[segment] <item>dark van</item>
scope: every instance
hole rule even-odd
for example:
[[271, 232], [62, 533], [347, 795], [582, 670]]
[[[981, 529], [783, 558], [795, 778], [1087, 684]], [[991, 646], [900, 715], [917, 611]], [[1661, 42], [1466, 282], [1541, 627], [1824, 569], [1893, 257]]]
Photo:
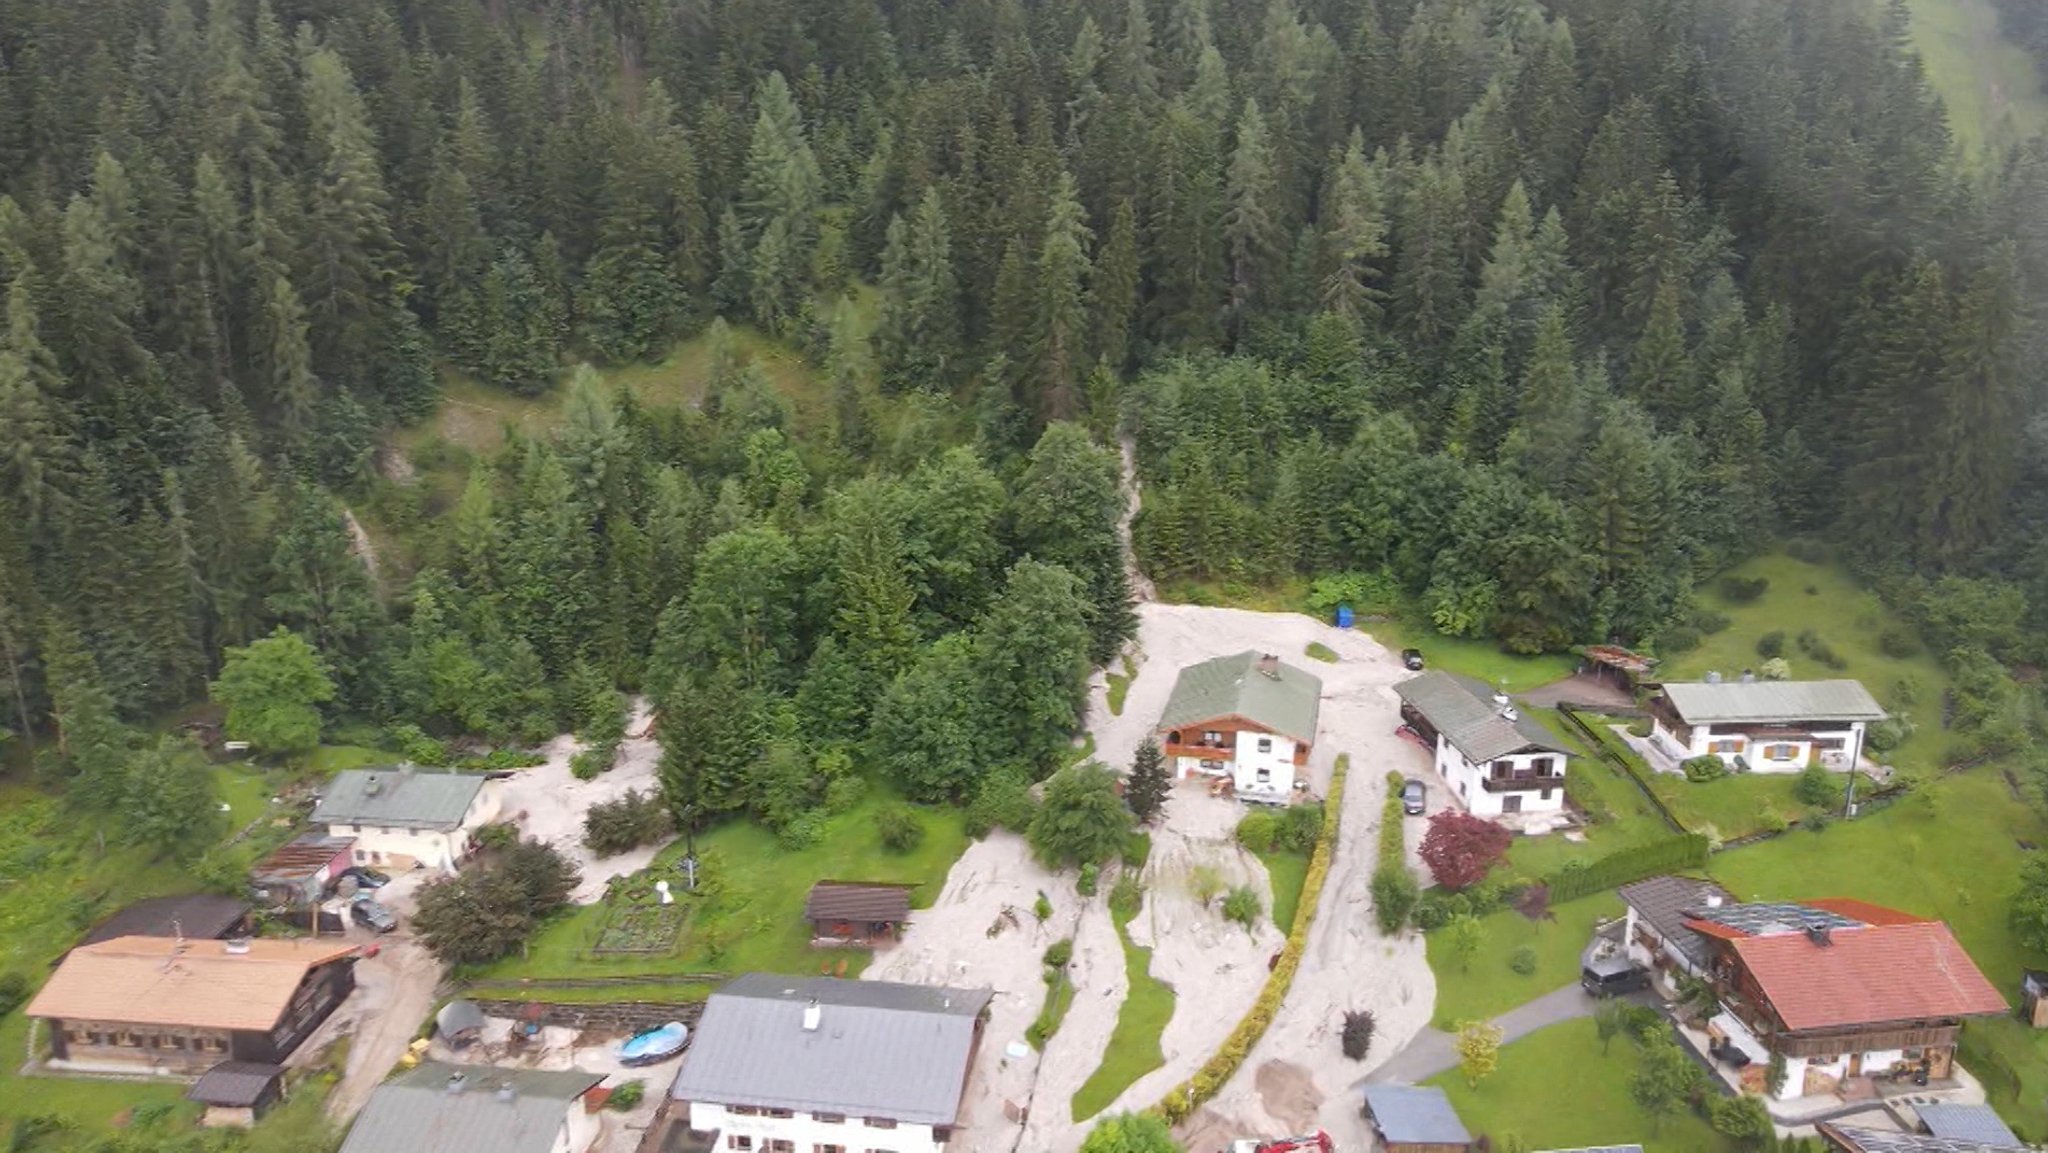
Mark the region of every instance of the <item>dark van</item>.
[[1624, 954], [1587, 962], [1582, 968], [1581, 986], [1590, 995], [1597, 998], [1611, 997], [1647, 988], [1650, 975], [1647, 969], [1628, 960]]

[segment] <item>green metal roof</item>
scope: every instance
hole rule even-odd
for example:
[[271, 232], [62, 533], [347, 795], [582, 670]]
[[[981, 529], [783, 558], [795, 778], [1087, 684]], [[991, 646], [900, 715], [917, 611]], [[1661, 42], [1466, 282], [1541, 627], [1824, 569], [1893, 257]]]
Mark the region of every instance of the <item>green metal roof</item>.
[[311, 818], [317, 824], [451, 829], [458, 827], [486, 780], [481, 775], [439, 772], [422, 772], [408, 766], [342, 771], [327, 784]]
[[1227, 717], [1238, 717], [1305, 744], [1313, 744], [1316, 735], [1322, 686], [1318, 677], [1274, 659], [1262, 670], [1262, 653], [1247, 651], [1183, 668], [1159, 722], [1159, 731], [1179, 729]]
[[1501, 715], [1490, 688], [1483, 683], [1435, 669], [1395, 685], [1395, 692], [1418, 712], [1471, 762], [1482, 764], [1504, 755], [1531, 749], [1569, 755], [1569, 751], [1535, 720], [1523, 715], [1512, 721]]
[[604, 1075], [573, 1070], [549, 1071], [491, 1066], [459, 1066], [428, 1062], [401, 1074], [377, 1089], [355, 1123], [340, 1153], [548, 1153], [577, 1099], [604, 1080]]
[[1858, 680], [1841, 679], [1820, 681], [1664, 682], [1661, 687], [1667, 701], [1687, 724], [1841, 721], [1879, 721], [1887, 714]]

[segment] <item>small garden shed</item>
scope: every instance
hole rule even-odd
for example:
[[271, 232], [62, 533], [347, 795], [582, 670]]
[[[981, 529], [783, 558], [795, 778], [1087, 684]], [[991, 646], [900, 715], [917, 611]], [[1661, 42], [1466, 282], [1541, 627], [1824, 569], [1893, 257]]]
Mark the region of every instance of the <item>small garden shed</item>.
[[1386, 1153], [1467, 1153], [1474, 1139], [1462, 1124], [1446, 1094], [1440, 1089], [1428, 1086], [1369, 1085], [1364, 1088], [1365, 1116], [1376, 1132]]
[[805, 917], [811, 923], [814, 944], [861, 946], [899, 939], [909, 919], [911, 884], [825, 880], [814, 885], [807, 896]]
[[2022, 1016], [2034, 1028], [2048, 1028], [2048, 972], [2037, 970], [2024, 970], [2021, 988]]
[[200, 1123], [205, 1126], [251, 1127], [281, 1099], [285, 1070], [280, 1065], [239, 1061], [227, 1061], [212, 1066], [188, 1089], [187, 1098], [206, 1107]]

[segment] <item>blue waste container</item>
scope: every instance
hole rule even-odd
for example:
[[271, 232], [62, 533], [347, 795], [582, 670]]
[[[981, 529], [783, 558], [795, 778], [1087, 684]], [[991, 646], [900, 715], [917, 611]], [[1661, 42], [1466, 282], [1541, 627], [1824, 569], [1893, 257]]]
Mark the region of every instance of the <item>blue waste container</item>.
[[1354, 611], [1349, 605], [1339, 605], [1335, 612], [1335, 625], [1340, 628], [1349, 629], [1353, 627], [1354, 621]]

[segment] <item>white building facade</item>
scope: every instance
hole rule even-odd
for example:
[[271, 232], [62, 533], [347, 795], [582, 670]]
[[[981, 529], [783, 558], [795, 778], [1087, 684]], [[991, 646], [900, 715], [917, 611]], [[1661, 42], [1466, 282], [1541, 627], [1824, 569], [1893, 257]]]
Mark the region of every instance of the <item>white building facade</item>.
[[689, 1126], [693, 1131], [720, 1134], [718, 1148], [729, 1153], [817, 1153], [821, 1150], [836, 1150], [842, 1153], [942, 1153], [950, 1136], [950, 1130], [913, 1122], [900, 1123], [891, 1119], [761, 1108], [693, 1101], [689, 1105]]
[[1238, 799], [1262, 804], [1287, 804], [1294, 800], [1296, 785], [1306, 770], [1319, 724], [1320, 680], [1267, 654], [1247, 652], [1191, 665], [1181, 671], [1156, 730], [1167, 758], [1181, 777], [1200, 776], [1228, 778]]
[[328, 785], [311, 818], [326, 827], [329, 836], [354, 838], [352, 855], [355, 865], [402, 870], [426, 868], [453, 873], [474, 849], [474, 832], [498, 818], [500, 806], [498, 789], [478, 775], [419, 771], [405, 765], [394, 769], [354, 770], [338, 774]]
[[1650, 703], [1652, 744], [1678, 761], [1712, 754], [1730, 766], [1765, 773], [1796, 773], [1815, 763], [1845, 773], [1861, 763], [1868, 727], [1887, 715], [1858, 681], [1848, 680], [1802, 682], [1726, 681], [1666, 682]]
[[1431, 746], [1434, 769], [1470, 813], [1484, 817], [1553, 813], [1565, 808], [1565, 782], [1569, 757], [1566, 749], [1539, 724], [1521, 715], [1507, 697], [1493, 692], [1483, 684], [1440, 671], [1430, 671], [1395, 686], [1405, 724]]

